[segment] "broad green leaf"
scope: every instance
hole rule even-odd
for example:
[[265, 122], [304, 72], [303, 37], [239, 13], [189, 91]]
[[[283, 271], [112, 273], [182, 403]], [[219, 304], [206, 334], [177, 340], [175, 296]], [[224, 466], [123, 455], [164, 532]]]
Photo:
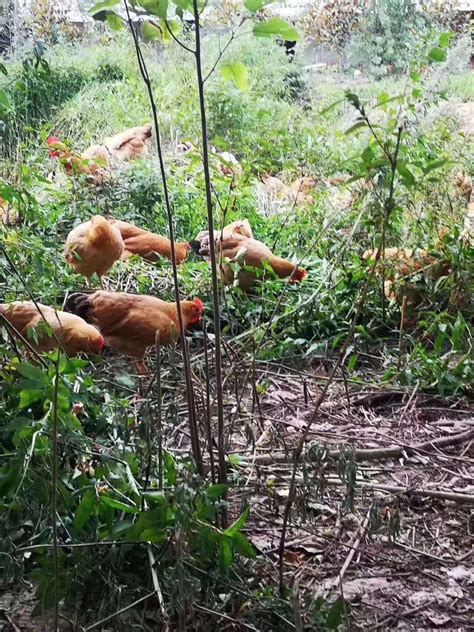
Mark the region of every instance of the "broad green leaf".
[[247, 91], [249, 86], [248, 81], [248, 72], [246, 66], [240, 62], [231, 63], [225, 64], [221, 67], [221, 73], [224, 80], [228, 81], [232, 81], [239, 90], [243, 91]]
[[454, 33], [450, 32], [445, 32], [440, 35], [439, 40], [439, 46], [443, 48], [448, 48], [452, 39], [454, 35]]
[[93, 514], [95, 510], [97, 503], [97, 498], [94, 490], [89, 489], [83, 496], [75, 512], [74, 521], [74, 525], [77, 530], [80, 531], [83, 529], [88, 520]]
[[155, 15], [165, 20], [167, 19], [168, 5], [168, 0], [139, 0], [138, 4], [150, 14]]
[[36, 380], [44, 384], [49, 382], [48, 378], [44, 371], [37, 367], [33, 366], [29, 364], [20, 364], [16, 366], [16, 370], [24, 377], [29, 379]]
[[347, 99], [343, 98], [336, 101], [331, 104], [320, 112], [320, 115], [324, 115], [329, 112], [333, 109], [338, 105], [342, 103]]
[[410, 79], [411, 77], [412, 81], [417, 83], [421, 81], [421, 75], [417, 72], [412, 72], [410, 75]]
[[167, 481], [169, 485], [175, 485], [177, 481], [177, 475], [175, 461], [172, 455], [168, 451], [164, 450], [163, 453], [163, 460], [165, 467]]
[[329, 611], [326, 621], [326, 629], [331, 630], [337, 630], [342, 622], [343, 614], [346, 609], [348, 609], [348, 605], [341, 597], [337, 597], [339, 598], [334, 602]]
[[284, 20], [280, 18], [273, 18], [269, 20], [255, 24], [253, 30], [253, 34], [258, 37], [276, 37], [278, 36], [287, 41], [298, 41], [300, 37], [298, 31]]
[[259, 11], [260, 10], [265, 6], [274, 2], [278, 0], [245, 0], [244, 3], [245, 8], [253, 12]]
[[404, 163], [398, 163], [397, 165], [397, 169], [398, 171], [405, 181], [406, 184], [410, 186], [414, 186], [416, 184], [416, 180], [413, 174]]
[[214, 484], [205, 489], [205, 494], [211, 498], [217, 498], [225, 494], [228, 490], [229, 486], [225, 484]]
[[357, 361], [357, 356], [356, 354], [352, 354], [349, 359], [347, 365], [349, 372], [352, 372], [354, 369], [356, 365]]
[[428, 55], [429, 60], [437, 63], [446, 61], [447, 55], [447, 53], [445, 49], [438, 46], [431, 49]]
[[97, 3], [91, 8], [90, 7], [89, 12], [92, 16], [93, 15], [104, 10], [109, 9], [119, 4], [121, 0], [104, 0]]
[[346, 136], [363, 127], [367, 127], [367, 124], [365, 120], [360, 120], [349, 128], [349, 129], [344, 132]]
[[38, 390], [23, 390], [20, 394], [20, 398], [18, 407], [21, 410], [25, 409], [33, 403], [41, 399], [44, 391]]
[[223, 535], [219, 543], [219, 551], [220, 565], [223, 571], [224, 570], [228, 569], [232, 563], [233, 559], [233, 554], [232, 539]]
[[7, 94], [4, 90], [0, 90], [0, 109], [9, 109], [11, 104], [9, 98]]
[[106, 506], [128, 513], [139, 513], [139, 509], [137, 507], [129, 505], [115, 499], [110, 496], [104, 495], [100, 495], [100, 503]]
[[[191, 0], [173, 0], [174, 4], [180, 9], [183, 11], [186, 11], [193, 12], [193, 1]], [[199, 3], [198, 1], [199, 7], [200, 8], [201, 8], [202, 4], [201, 0]]]
[[437, 160], [429, 161], [423, 169], [424, 174], [426, 175], [432, 171], [442, 166], [448, 162], [448, 160], [446, 159], [441, 159]]
[[250, 513], [250, 509], [251, 508], [247, 507], [239, 518], [229, 527], [224, 531], [225, 535], [232, 537], [245, 525], [249, 517]]
[[256, 553], [255, 549], [250, 541], [242, 533], [238, 532], [232, 538], [235, 551], [240, 554], [250, 559], [256, 559]]
[[178, 21], [174, 20], [169, 20], [165, 21], [161, 21], [160, 25], [163, 30], [163, 42], [168, 43], [166, 42], [171, 42], [173, 38], [172, 38], [171, 34], [177, 37], [181, 31], [181, 25]]
[[156, 490], [158, 491], [149, 491], [143, 492], [143, 497], [147, 499], [150, 503], [163, 505], [166, 501], [165, 493], [162, 491]]
[[349, 91], [345, 91], [345, 97], [356, 109], [360, 109], [361, 105], [359, 97], [356, 94]]
[[361, 155], [363, 162], [368, 165], [372, 163], [375, 157], [375, 155], [371, 147], [367, 146], [364, 150]]
[[119, 15], [114, 12], [110, 11], [109, 13], [108, 11], [106, 18], [110, 28], [114, 31], [118, 31], [122, 29], [124, 25], [124, 21]]
[[142, 35], [145, 41], [162, 41], [164, 33], [162, 29], [155, 23], [147, 22], [143, 22], [141, 27]]

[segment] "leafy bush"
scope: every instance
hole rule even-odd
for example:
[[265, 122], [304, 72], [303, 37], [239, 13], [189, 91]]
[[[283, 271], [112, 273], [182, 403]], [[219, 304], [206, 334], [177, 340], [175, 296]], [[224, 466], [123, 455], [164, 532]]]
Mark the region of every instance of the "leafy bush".
[[378, 77], [382, 77], [388, 74], [407, 72], [416, 61], [421, 57], [431, 33], [432, 25], [428, 15], [415, 0], [373, 0], [362, 21], [358, 30], [352, 37], [348, 51], [349, 60], [352, 65]]

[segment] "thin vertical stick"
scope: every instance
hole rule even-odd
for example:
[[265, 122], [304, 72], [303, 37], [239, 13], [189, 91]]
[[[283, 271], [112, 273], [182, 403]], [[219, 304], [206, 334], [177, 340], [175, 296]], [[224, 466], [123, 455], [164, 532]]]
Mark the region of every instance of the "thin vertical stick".
[[402, 353], [404, 345], [403, 342], [403, 338], [405, 322], [406, 310], [407, 298], [405, 294], [402, 299], [401, 314], [400, 324], [399, 339], [399, 356], [397, 364], [397, 370], [400, 370], [402, 358]]
[[216, 256], [215, 243], [213, 238], [214, 232], [213, 204], [209, 160], [209, 154], [204, 89], [204, 81], [202, 69], [201, 46], [198, 0], [193, 0], [195, 31], [195, 55], [200, 108], [203, 158], [203, 165], [205, 182], [209, 235], [211, 236], [209, 244], [211, 265], [212, 279], [213, 310], [215, 326], [215, 365], [217, 400], [218, 436], [219, 482], [225, 484], [227, 480], [224, 435], [224, 422], [222, 380], [222, 366], [220, 324], [220, 313]]
[[208, 344], [207, 327], [205, 322], [203, 322], [204, 351], [205, 369], [206, 395], [206, 407], [205, 411], [207, 439], [209, 455], [210, 460], [211, 476], [212, 483], [215, 484], [216, 480], [215, 466], [214, 459], [212, 438], [211, 417], [211, 403], [210, 378], [208, 348]]
[[172, 269], [180, 337], [183, 353], [189, 421], [192, 448], [198, 472], [202, 474], [204, 470], [201, 453], [192, 390], [192, 383], [189, 360], [186, 347], [179, 292], [173, 223], [173, 217], [161, 142], [161, 137], [156, 104], [154, 98], [152, 85], [130, 14], [128, 1], [124, 0], [127, 19], [134, 43], [138, 63], [141, 75], [146, 86], [152, 111], [156, 143], [164, 194], [165, 205], [167, 214], [171, 254]]
[[61, 355], [60, 349], [58, 350], [55, 368], [52, 419], [52, 440], [53, 444], [52, 461], [52, 476], [51, 509], [52, 531], [53, 543], [52, 541], [53, 558], [54, 582], [54, 610], [53, 614], [54, 628], [55, 632], [59, 631], [59, 556], [58, 537], [57, 514], [57, 503], [58, 495], [57, 491], [58, 469], [58, 401], [59, 379], [59, 371]]
[[157, 330], [155, 342], [156, 356], [156, 368], [157, 382], [156, 386], [157, 408], [157, 420], [158, 442], [158, 487], [160, 491], [163, 489], [163, 439], [162, 416], [162, 399], [161, 376], [161, 350], [159, 333]]

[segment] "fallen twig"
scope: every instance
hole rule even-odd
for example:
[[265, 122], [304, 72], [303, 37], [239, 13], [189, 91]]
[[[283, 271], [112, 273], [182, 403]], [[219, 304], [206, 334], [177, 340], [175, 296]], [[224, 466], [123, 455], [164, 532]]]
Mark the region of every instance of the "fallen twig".
[[[409, 456], [424, 451], [429, 451], [437, 448], [453, 446], [474, 439], [474, 430], [470, 430], [447, 437], [442, 437], [411, 446], [396, 446], [387, 448], [359, 449], [355, 449], [352, 454], [352, 458], [358, 461], [383, 459], [388, 458], [397, 458], [405, 455]], [[254, 461], [256, 465], [269, 465], [275, 463], [292, 463], [291, 455], [283, 454], [268, 454], [256, 456]], [[328, 456], [332, 458], [338, 458], [347, 449], [344, 448], [335, 450], [328, 450]], [[245, 466], [248, 461], [242, 460], [239, 465]], [[305, 457], [307, 461], [311, 460], [310, 456], [306, 453]]]
[[350, 545], [351, 547], [347, 556], [337, 576], [332, 583], [334, 587], [341, 585], [346, 572], [350, 565], [355, 554], [358, 550], [363, 537], [366, 531], [369, 524], [373, 504], [371, 504], [367, 512], [366, 516], [364, 520], [361, 524], [356, 534], [354, 542]]

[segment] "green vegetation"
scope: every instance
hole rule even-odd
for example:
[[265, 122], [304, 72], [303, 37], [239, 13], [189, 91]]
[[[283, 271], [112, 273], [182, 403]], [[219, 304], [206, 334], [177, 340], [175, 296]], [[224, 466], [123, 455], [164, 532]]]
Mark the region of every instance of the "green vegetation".
[[[260, 400], [278, 377], [258, 373], [261, 366], [304, 371], [340, 364], [339, 378], [354, 389], [381, 386], [396, 393], [417, 392], [435, 396], [468, 398], [474, 380], [471, 302], [473, 251], [463, 232], [466, 200], [456, 183], [458, 171], [472, 176], [473, 140], [459, 131], [456, 119], [441, 115], [442, 91], [460, 100], [474, 100], [472, 74], [448, 74], [450, 36], [430, 33], [425, 50], [407, 40], [403, 76], [348, 87], [348, 77], [314, 74], [297, 58], [291, 64], [281, 45], [248, 33], [236, 39], [219, 64], [243, 63], [248, 71], [248, 90], [241, 90], [217, 69], [205, 84], [210, 144], [220, 151], [231, 151], [243, 167], [243, 177], [231, 183], [210, 156], [216, 225], [247, 218], [257, 237], [281, 256], [303, 264], [310, 274], [299, 286], [269, 279], [248, 296], [235, 287], [220, 287], [221, 323], [213, 320], [210, 266], [194, 255], [177, 270], [182, 298], [198, 296], [204, 301], [206, 327], [211, 336], [219, 326], [223, 334], [224, 400], [229, 469], [227, 487], [197, 473], [189, 449], [181, 348], [162, 349], [159, 385], [145, 386], [127, 358], [110, 352], [102, 359], [68, 359], [51, 352], [38, 359], [13, 342], [4, 327], [0, 335], [0, 564], [8, 581], [34, 580], [37, 601], [35, 615], [50, 611], [59, 597], [63, 615], [89, 625], [152, 593], [158, 593], [154, 626], [169, 618], [179, 629], [210, 610], [258, 630], [292, 629], [297, 616], [289, 589], [278, 598], [274, 564], [259, 554], [247, 532], [252, 516], [251, 462]], [[123, 219], [164, 235], [168, 230], [161, 177], [154, 152], [146, 159], [120, 166], [107, 183], [95, 189], [82, 176], [67, 177], [46, 151], [46, 138], [53, 134], [81, 151], [106, 136], [150, 120], [149, 101], [137, 67], [130, 35], [124, 31], [77, 42], [40, 47], [6, 63], [0, 78], [0, 195], [19, 211], [20, 225], [1, 227], [0, 282], [2, 301], [34, 299], [60, 308], [69, 292], [84, 288], [84, 279], [74, 274], [63, 257], [63, 243], [72, 226], [97, 214]], [[142, 44], [157, 106], [177, 241], [189, 240], [208, 225], [203, 168], [200, 157], [180, 155], [176, 145], [185, 140], [201, 147], [199, 109], [194, 57], [176, 45]], [[152, 264], [134, 257], [115, 266], [107, 279], [107, 289], [145, 293], [172, 301], [175, 294], [169, 261]], [[216, 397], [213, 367], [205, 365], [205, 336], [199, 330], [189, 337], [196, 403], [204, 446], [206, 417], [205, 384]], [[318, 180], [312, 203], [284, 207], [263, 190], [262, 174], [276, 175], [287, 183], [309, 174]], [[388, 260], [384, 270], [363, 256], [365, 250], [397, 248], [424, 249], [435, 263], [414, 269], [402, 279]], [[303, 615], [307, 629], [333, 629], [352, 616], [342, 599], [329, 603], [307, 595]], [[390, 30], [392, 36], [367, 29], [387, 55], [376, 66], [392, 65], [405, 32]], [[51, 475], [57, 462], [58, 575], [51, 553]], [[207, 35], [203, 41], [206, 72], [220, 53], [217, 35]], [[353, 461], [344, 453], [337, 473], [350, 499]], [[117, 619], [117, 630], [139, 623], [143, 605]], [[274, 508], [279, 504], [269, 478], [259, 492]], [[153, 350], [148, 359], [153, 374], [156, 358]], [[392, 279], [391, 291], [383, 293], [386, 279]], [[153, 629], [150, 621], [135, 629]]]

